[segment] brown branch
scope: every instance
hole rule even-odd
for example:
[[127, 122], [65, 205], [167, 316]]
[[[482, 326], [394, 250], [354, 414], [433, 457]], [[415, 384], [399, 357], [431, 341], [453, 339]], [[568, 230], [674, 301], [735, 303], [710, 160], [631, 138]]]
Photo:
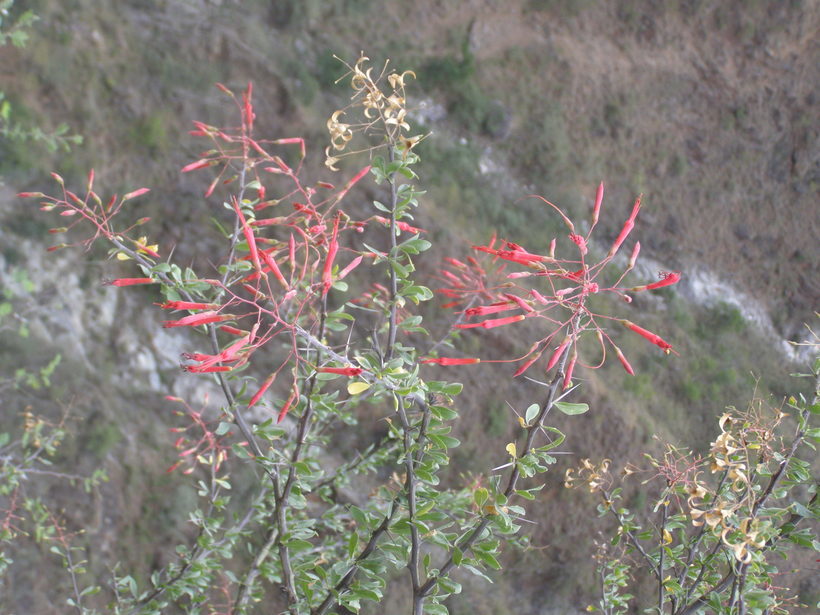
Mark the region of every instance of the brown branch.
[[[419, 588], [418, 593], [425, 598], [432, 591], [439, 579], [446, 577], [455, 566], [454, 558], [457, 549], [463, 553], [469, 551], [473, 544], [490, 523], [490, 516], [484, 516], [477, 525], [459, 542], [450, 549], [444, 564], [440, 567], [439, 572], [430, 576]], [[564, 377], [564, 370], [568, 356], [568, 349], [565, 349], [560, 359], [557, 371], [553, 379], [549, 385], [547, 398], [538, 415], [531, 425], [526, 428], [526, 439], [523, 447], [518, 458], [523, 458], [531, 451], [534, 439], [541, 426], [542, 422], [554, 405], [558, 392]], [[513, 467], [503, 494], [509, 501], [515, 490], [520, 476], [520, 471], [516, 462]]]

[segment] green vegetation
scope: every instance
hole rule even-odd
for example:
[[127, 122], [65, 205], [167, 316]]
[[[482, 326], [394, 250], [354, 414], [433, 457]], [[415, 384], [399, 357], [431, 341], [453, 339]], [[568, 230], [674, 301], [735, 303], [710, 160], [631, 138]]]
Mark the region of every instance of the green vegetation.
[[[790, 332], [815, 309], [809, 295], [813, 250], [805, 220], [814, 210], [811, 185], [810, 107], [806, 97], [770, 72], [760, 50], [804, 49], [795, 23], [805, 22], [805, 3], [754, 3], [741, 10], [705, 0], [653, 6], [629, 1], [613, 12], [588, 3], [526, 0], [526, 20], [514, 29], [497, 13], [455, 16], [445, 8], [431, 21], [393, 4], [296, 2], [207, 5], [199, 16], [177, 14], [171, 3], [130, 2], [117, 13], [97, 3], [75, 2], [70, 11], [44, 3], [16, 3], [2, 29], [32, 6], [43, 19], [23, 24], [28, 46], [1, 56], [14, 71], [0, 71], [0, 131], [0, 173], [10, 191], [42, 187], [45, 172], [56, 169], [76, 188], [93, 165], [112, 193], [150, 185], [152, 192], [133, 212], [154, 217], [158, 243], [180, 247], [194, 240], [212, 261], [217, 253], [208, 232], [197, 236], [199, 179], [176, 173], [201, 150], [186, 134], [191, 117], [221, 126], [232, 111], [212, 84], [217, 80], [233, 87], [254, 81], [265, 136], [318, 134], [331, 107], [345, 105], [351, 92], [330, 52], [345, 56], [365, 46], [372, 58], [406, 56], [419, 77], [414, 89], [447, 109], [447, 117], [431, 122], [433, 134], [418, 145], [420, 175], [427, 191], [415, 224], [427, 228], [435, 247], [417, 262], [421, 276], [437, 269], [442, 245], [486, 242], [492, 232], [538, 251], [567, 234], [544, 207], [521, 196], [536, 191], [583, 219], [598, 180], [606, 178], [608, 195], [600, 228], [603, 245], [615, 238], [635, 192], [644, 191], [646, 208], [638, 227], [645, 253], [673, 268], [690, 258], [736, 274], [735, 283], [768, 301], [777, 325]], [[136, 580], [147, 583], [153, 561], [168, 562], [170, 538], [180, 543], [196, 491], [175, 473], [155, 482], [173, 460], [167, 428], [178, 425], [160, 395], [145, 394], [148, 373], [137, 368], [136, 349], [119, 345], [121, 328], [137, 321], [149, 357], [170, 357], [159, 372], [171, 391], [186, 390], [191, 379], [174, 371], [179, 350], [150, 327], [158, 318], [127, 310], [151, 291], [125, 295], [105, 308], [134, 317], [94, 320], [86, 347], [43, 345], [42, 333], [64, 344], [80, 310], [101, 301], [100, 279], [126, 267], [94, 251], [94, 268], [81, 274], [86, 306], [57, 303], [73, 282], [38, 278], [45, 219], [3, 194], [2, 292], [26, 267], [40, 289], [0, 300], [0, 327], [6, 338], [0, 355], [6, 408], [0, 431], [14, 432], [27, 405], [55, 424], [68, 406], [76, 442], [63, 444], [60, 462], [82, 474], [101, 464], [115, 477], [107, 489], [134, 494], [135, 504], [119, 508], [113, 524], [81, 540], [91, 548], [110, 533], [131, 531], [119, 554], [124, 566], [140, 570]], [[584, 380], [581, 394], [591, 407], [577, 450], [634, 459], [660, 445], [643, 437], [654, 433], [704, 452], [715, 435], [712, 419], [756, 388], [760, 397], [811, 394], [808, 378], [793, 386], [785, 374], [796, 369], [733, 306], [692, 307], [673, 290], [660, 290], [657, 303], [639, 305], [656, 315], [645, 320], [649, 329], [668, 332], [681, 357], [645, 353], [644, 339], [624, 339], [622, 349], [633, 361], [637, 376], [627, 376], [617, 363]], [[486, 468], [504, 463], [494, 439], [517, 427], [507, 403], [522, 411], [529, 403], [523, 378], [507, 381], [512, 369], [501, 369], [496, 382], [466, 374], [462, 402], [474, 422], [453, 435], [464, 442], [453, 455], [456, 474], [476, 460]], [[587, 566], [592, 554], [557, 543], [579, 544], [579, 535], [541, 537], [567, 564], [550, 571], [548, 586], [561, 586], [567, 599], [596, 592]], [[521, 593], [502, 585], [484, 603], [463, 595], [447, 599], [452, 611], [527, 612], [532, 580]], [[463, 335], [465, 356], [526, 351], [527, 333], [512, 330], [496, 336]], [[537, 533], [560, 517], [587, 514], [589, 503], [554, 493], [549, 498], [567, 507], [533, 514]], [[737, 76], [722, 71], [720, 64], [692, 67], [687, 57], [739, 57]], [[749, 214], [749, 239], [737, 239], [725, 221]], [[425, 308], [425, 325], [436, 333], [445, 327], [439, 309]], [[73, 131], [86, 134], [86, 144], [56, 164], [54, 154], [77, 144]], [[804, 50], [783, 62], [809, 76]], [[526, 553], [532, 570], [550, 567], [539, 555], [549, 550]], [[621, 315], [632, 308], [615, 299], [600, 310]], [[314, 138], [306, 168], [320, 167], [319, 144]], [[481, 173], [486, 151], [498, 162], [497, 172]], [[758, 101], [761, 79], [772, 91], [770, 104]], [[234, 487], [246, 495], [255, 478], [244, 475]], [[90, 399], [107, 401], [92, 425], [76, 428], [102, 406]], [[41, 373], [57, 356], [61, 362], [43, 380]], [[373, 324], [357, 313], [357, 325], [366, 332]], [[365, 445], [374, 438], [364, 431], [354, 436]], [[47, 576], [57, 578], [62, 573], [56, 560]], [[71, 510], [75, 505], [68, 495], [58, 506]], [[786, 133], [788, 148], [773, 151]], [[89, 575], [103, 574], [94, 560]], [[351, 209], [368, 207], [363, 196]], [[804, 601], [814, 591], [804, 582]], [[622, 334], [616, 321], [607, 330]]]

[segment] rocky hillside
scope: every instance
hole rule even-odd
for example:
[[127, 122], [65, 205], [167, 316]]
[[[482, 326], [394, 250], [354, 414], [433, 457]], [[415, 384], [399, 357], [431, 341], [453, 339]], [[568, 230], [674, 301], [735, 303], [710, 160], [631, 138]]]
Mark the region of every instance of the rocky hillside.
[[[549, 213], [521, 196], [540, 193], [580, 215], [588, 209], [598, 181], [607, 181], [603, 240], [614, 239], [635, 195], [643, 192], [645, 206], [636, 231], [654, 268], [683, 270], [684, 285], [651, 301], [636, 301], [632, 309], [647, 312], [646, 322], [668, 332], [683, 355], [670, 361], [635, 344], [637, 378], [603, 370], [584, 384], [593, 412], [564, 425], [572, 453], [604, 455], [620, 463], [657, 447], [653, 434], [701, 448], [714, 436], [714, 419], [728, 403], [740, 405], [756, 385], [779, 396], [795, 390], [785, 375], [796, 367], [781, 341], [802, 338], [818, 306], [818, 186], [820, 155], [818, 112], [820, 4], [809, 1], [629, 0], [607, 3], [560, 0], [378, 2], [374, 0], [180, 0], [116, 2], [33, 0], [16, 4], [40, 15], [27, 48], [0, 47], [0, 88], [13, 105], [15, 121], [53, 126], [65, 121], [86, 140], [70, 152], [51, 153], [36, 144], [0, 140], [0, 281], [19, 319], [0, 321], [6, 342], [0, 352], [3, 430], [17, 424], [26, 407], [56, 418], [68, 410], [73, 436], [62, 454], [78, 474], [104, 465], [112, 479], [83, 502], [65, 485], [43, 483], [43, 495], [63, 503], [70, 523], [88, 527], [92, 570], [101, 575], [116, 560], [144, 575], [174, 556], [163, 548], [187, 534], [183, 513], [194, 495], [176, 476], [162, 474], [174, 457], [167, 428], [174, 421], [163, 394], [201, 397], [209, 388], [179, 371], [176, 358], [185, 341], [159, 332], [149, 293], [122, 294], [100, 289], [99, 279], [123, 271], [102, 252], [45, 257], [45, 220], [12, 195], [19, 190], [42, 189], [54, 169], [76, 184], [91, 166], [112, 192], [150, 185], [153, 190], [139, 214], [155, 216], [154, 238], [188, 258], [201, 258], [189, 229], [206, 217], [199, 180], [177, 173], [200, 146], [186, 134], [193, 118], [215, 124], [231, 122], [231, 109], [213, 83], [255, 84], [259, 128], [274, 138], [304, 134], [312, 145], [311, 168], [331, 179], [322, 166], [325, 117], [347, 99], [334, 54], [352, 61], [360, 52], [417, 72], [413, 120], [431, 134], [420, 147], [428, 193], [418, 220], [441, 249], [419, 266], [432, 274], [445, 247], [483, 241], [495, 231], [536, 251], [547, 245], [557, 228]], [[558, 469], [532, 535], [538, 549], [509, 557], [513, 572], [490, 588], [478, 585], [453, 607], [453, 613], [580, 613], [595, 591], [590, 565], [590, 529], [573, 522], [592, 502], [559, 489]], [[533, 392], [490, 369], [464, 374], [476, 393], [463, 402], [477, 409], [453, 477], [496, 465], [511, 425], [506, 402], [525, 408]], [[58, 613], [53, 601], [60, 574], [56, 561], [48, 576], [19, 565], [9, 586], [0, 588], [0, 608], [10, 612]], [[60, 354], [50, 386], [30, 387], [16, 376], [20, 368], [35, 373]], [[482, 342], [502, 353], [527, 341], [491, 335]], [[818, 590], [806, 579], [797, 586], [806, 601]], [[34, 548], [17, 554], [23, 564], [43, 558]], [[427, 318], [434, 328], [445, 326], [431, 307]]]

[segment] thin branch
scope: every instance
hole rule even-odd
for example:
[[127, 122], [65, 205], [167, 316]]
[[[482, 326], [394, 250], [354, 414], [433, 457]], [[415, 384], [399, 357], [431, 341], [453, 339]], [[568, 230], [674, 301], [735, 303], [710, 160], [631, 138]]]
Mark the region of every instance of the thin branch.
[[[279, 555], [285, 589], [287, 593], [289, 604], [293, 607], [299, 600], [294, 575], [290, 561], [290, 554], [284, 539], [288, 532], [287, 505], [293, 487], [296, 481], [297, 472], [296, 467], [302, 453], [312, 423], [314, 408], [312, 399], [317, 380], [317, 372], [314, 372], [308, 381], [305, 410], [299, 421], [297, 430], [296, 443], [288, 465], [288, 472], [283, 487], [274, 491], [275, 507], [274, 515], [277, 529], [277, 535], [275, 541]], [[322, 300], [318, 333], [320, 339], [324, 338], [327, 309], [327, 296], [325, 293]], [[322, 360], [322, 350], [316, 349], [316, 364], [320, 364]]]
[[664, 611], [665, 591], [663, 573], [664, 566], [665, 546], [665, 536], [669, 502], [664, 496], [664, 500], [661, 504], [661, 522], [660, 531], [661, 545], [659, 554], [658, 571], [658, 611], [661, 615]]
[[[437, 573], [430, 576], [419, 588], [419, 595], [428, 596], [440, 578], [446, 578], [449, 573], [455, 566], [454, 558], [457, 548], [461, 553], [466, 553], [490, 523], [490, 516], [484, 516], [474, 528], [460, 541], [450, 549], [446, 560]], [[540, 428], [542, 422], [553, 406], [564, 378], [564, 371], [568, 355], [568, 349], [565, 349], [561, 356], [556, 373], [549, 386], [547, 398], [538, 416], [526, 430], [526, 439], [523, 447], [519, 454], [519, 458], [525, 457], [532, 448], [534, 439]], [[503, 494], [510, 501], [520, 477], [520, 471], [516, 462], [513, 467]]]
[[410, 573], [414, 595], [414, 602], [419, 599], [418, 592], [420, 582], [419, 575], [419, 562], [421, 546], [418, 529], [415, 524], [417, 497], [417, 478], [415, 472], [416, 459], [412, 449], [413, 444], [411, 428], [407, 416], [403, 398], [397, 396], [398, 408], [398, 415], [402, 426], [404, 447], [404, 457], [406, 477], [405, 481], [411, 537], [411, 549], [408, 567]]
[[362, 551], [356, 558], [342, 577], [327, 595], [320, 605], [312, 611], [312, 615], [324, 615], [331, 608], [337, 604], [338, 598], [350, 585], [359, 569], [360, 563], [366, 560], [374, 551], [378, 542], [383, 534], [387, 531], [393, 518], [398, 510], [395, 499], [390, 502], [388, 510], [383, 520], [372, 532], [365, 547]]
[[[390, 275], [390, 305], [388, 337], [385, 353], [386, 360], [390, 361], [393, 357], [394, 348], [397, 334], [398, 294], [398, 275], [391, 263], [389, 267]], [[390, 207], [390, 259], [397, 258], [396, 248], [397, 244], [396, 238], [397, 226], [397, 205], [398, 201], [395, 172], [388, 177], [391, 198]], [[394, 161], [395, 156], [394, 148], [391, 143], [388, 147], [390, 163]]]
[[[622, 516], [610, 505], [609, 510], [616, 519], [622, 534], [626, 536], [632, 546], [643, 558], [646, 564], [650, 569], [655, 577], [662, 583], [662, 576], [658, 567], [652, 558], [640, 543], [635, 535], [632, 531], [624, 529], [624, 524]], [[610, 492], [602, 491], [605, 502], [611, 502], [612, 498]]]
[[278, 536], [276, 527], [272, 527], [269, 531], [264, 544], [255, 557], [245, 576], [240, 584], [234, 604], [234, 612], [239, 613], [243, 613], [250, 597], [250, 592], [255, 580], [259, 573], [259, 569], [268, 556], [277, 539]]

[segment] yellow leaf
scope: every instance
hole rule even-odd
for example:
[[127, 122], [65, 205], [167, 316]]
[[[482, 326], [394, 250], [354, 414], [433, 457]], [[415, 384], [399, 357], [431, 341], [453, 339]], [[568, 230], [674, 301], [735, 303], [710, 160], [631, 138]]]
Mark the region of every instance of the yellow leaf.
[[370, 388], [371, 384], [363, 381], [355, 381], [349, 383], [347, 388], [349, 395], [356, 395], [361, 393], [365, 391]]
[[517, 458], [517, 451], [516, 446], [514, 442], [510, 442], [505, 448], [505, 449], [512, 458], [515, 459]]
[[124, 261], [129, 260], [132, 258], [125, 253], [119, 252], [116, 255], [117, 260]]
[[663, 540], [664, 544], [668, 544], [672, 542], [673, 538], [671, 534], [668, 530], [664, 529], [663, 532]]

